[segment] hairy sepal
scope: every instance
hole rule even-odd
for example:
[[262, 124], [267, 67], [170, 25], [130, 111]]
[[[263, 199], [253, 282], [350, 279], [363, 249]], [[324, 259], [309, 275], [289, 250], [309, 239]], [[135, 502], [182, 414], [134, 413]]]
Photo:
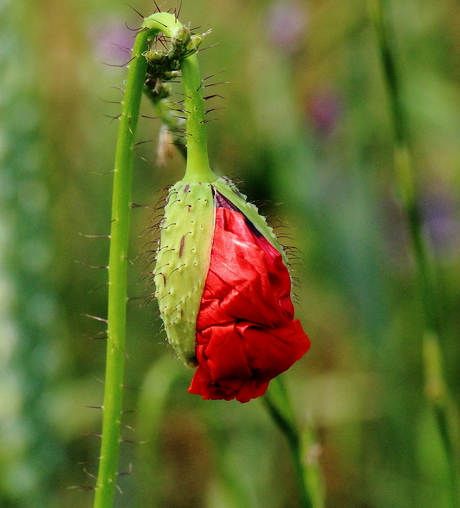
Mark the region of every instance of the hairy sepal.
[[170, 189], [163, 222], [161, 226], [160, 244], [154, 272], [157, 298], [159, 303], [160, 314], [164, 324], [168, 340], [181, 360], [190, 367], [196, 366], [195, 348], [196, 322], [210, 261], [214, 223], [214, 207], [211, 183], [179, 181]]

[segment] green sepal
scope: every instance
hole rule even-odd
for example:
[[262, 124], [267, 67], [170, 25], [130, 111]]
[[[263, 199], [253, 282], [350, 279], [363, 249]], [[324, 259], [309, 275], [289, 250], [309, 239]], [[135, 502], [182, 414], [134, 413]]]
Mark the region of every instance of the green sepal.
[[210, 261], [214, 224], [214, 203], [211, 183], [179, 181], [170, 189], [164, 217], [161, 226], [160, 245], [158, 250], [154, 272], [157, 298], [161, 317], [164, 323], [168, 340], [181, 360], [188, 366], [196, 366], [195, 349], [196, 322]]

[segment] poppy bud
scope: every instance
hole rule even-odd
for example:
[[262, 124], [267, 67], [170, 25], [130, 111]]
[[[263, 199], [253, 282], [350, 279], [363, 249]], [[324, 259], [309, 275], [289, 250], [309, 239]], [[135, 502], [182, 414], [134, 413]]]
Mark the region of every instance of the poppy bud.
[[154, 272], [160, 311], [169, 341], [181, 359], [189, 366], [199, 365], [188, 391], [200, 395], [205, 399], [236, 399], [243, 403], [264, 394], [270, 380], [287, 369], [309, 349], [310, 343], [298, 320], [294, 320], [294, 311], [291, 299], [291, 280], [287, 267], [285, 253], [265, 220], [228, 179], [219, 178], [209, 183], [179, 182], [171, 188], [161, 229], [161, 235], [156, 267]]

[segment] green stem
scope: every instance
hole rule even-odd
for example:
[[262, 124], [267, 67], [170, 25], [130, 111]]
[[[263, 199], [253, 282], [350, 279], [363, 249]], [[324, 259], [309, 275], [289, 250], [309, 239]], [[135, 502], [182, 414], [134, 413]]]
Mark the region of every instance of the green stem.
[[[186, 145], [177, 145], [187, 162], [184, 181], [192, 181], [211, 182], [217, 179], [217, 175], [211, 170], [208, 157], [205, 112], [202, 90], [203, 86], [196, 53], [181, 61], [181, 73], [185, 99], [183, 112], [186, 116]], [[166, 105], [166, 99], [157, 100], [148, 89], [147, 94], [162, 121], [174, 135], [180, 130], [175, 121], [173, 113]]]
[[203, 88], [197, 57], [195, 53], [181, 62], [181, 70], [184, 94], [185, 96], [184, 109], [187, 116], [187, 159], [186, 172], [183, 181], [211, 182], [217, 179], [217, 175], [210, 169], [208, 154], [205, 122], [205, 113], [202, 89]]
[[314, 445], [314, 437], [310, 429], [305, 429], [304, 433], [300, 433], [297, 427], [292, 407], [286, 389], [280, 375], [270, 382], [270, 385], [265, 395], [262, 399], [270, 415], [278, 427], [284, 434], [287, 440], [291, 451], [298, 488], [300, 504], [302, 508], [324, 508], [324, 496], [321, 481], [320, 467], [315, 456], [311, 461], [307, 459]]
[[425, 330], [423, 340], [423, 348], [425, 383], [425, 393], [433, 409], [438, 428], [449, 465], [450, 477], [451, 506], [457, 508], [459, 504], [458, 452], [455, 441], [455, 432], [458, 428], [458, 424], [453, 416], [453, 404], [444, 379], [442, 354], [440, 340], [441, 325], [439, 316], [438, 291], [434, 265], [423, 230], [422, 222], [417, 202], [418, 196], [418, 189], [410, 151], [410, 137], [407, 126], [407, 118], [401, 95], [401, 90], [395, 63], [385, 22], [388, 6], [388, 0], [372, 0], [371, 4], [373, 19], [377, 33], [381, 60], [390, 100], [395, 136], [395, 159], [396, 183], [403, 207], [407, 216], [417, 270], [417, 276], [425, 319]]
[[125, 354], [127, 281], [129, 223], [131, 204], [131, 181], [133, 148], [147, 66], [146, 59], [141, 55], [148, 49], [148, 41], [161, 31], [170, 36], [173, 30], [180, 26], [173, 15], [165, 13], [158, 13], [146, 19], [136, 38], [129, 67], [117, 142], [113, 184], [112, 213], [110, 240], [108, 295], [108, 318], [106, 368], [105, 376], [101, 449], [95, 495], [94, 508], [112, 508], [116, 485], [119, 451], [121, 439], [121, 421]]

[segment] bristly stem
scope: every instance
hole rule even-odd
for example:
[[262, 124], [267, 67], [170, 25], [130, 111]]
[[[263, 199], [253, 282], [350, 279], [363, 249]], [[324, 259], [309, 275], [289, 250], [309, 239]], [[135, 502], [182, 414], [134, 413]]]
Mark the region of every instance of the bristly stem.
[[108, 318], [106, 368], [104, 390], [102, 433], [101, 449], [95, 495], [94, 508], [112, 508], [117, 480], [118, 461], [121, 438], [121, 421], [125, 354], [127, 282], [129, 224], [131, 203], [131, 180], [133, 148], [147, 66], [147, 62], [143, 54], [148, 48], [148, 43], [161, 31], [170, 37], [174, 30], [181, 26], [172, 14], [164, 13], [157, 13], [145, 20], [136, 38], [129, 65], [117, 143], [113, 182], [112, 214], [110, 240], [108, 296]]
[[390, 42], [386, 21], [388, 13], [388, 0], [372, 0], [371, 11], [378, 38], [380, 56], [390, 101], [395, 135], [395, 164], [396, 176], [395, 181], [402, 205], [407, 216], [417, 270], [418, 286], [420, 291], [425, 319], [425, 328], [422, 347], [424, 364], [425, 386], [425, 393], [429, 402], [432, 407], [449, 466], [450, 478], [449, 477], [451, 506], [458, 508], [459, 504], [458, 448], [456, 444], [456, 434], [458, 435], [458, 423], [454, 415], [454, 406], [444, 378], [442, 353], [440, 341], [441, 321], [439, 314], [439, 293], [435, 273], [435, 269], [426, 238], [423, 233], [423, 227], [418, 206], [418, 191], [415, 172], [410, 153], [410, 136], [408, 130], [406, 113], [402, 99], [399, 78]]
[[192, 181], [211, 182], [217, 179], [217, 175], [212, 171], [209, 164], [205, 123], [205, 116], [204, 103], [202, 89], [203, 86], [200, 73], [197, 56], [195, 54], [186, 59], [181, 62], [181, 70], [184, 94], [185, 95], [184, 108], [187, 118], [187, 159], [186, 172], [183, 181]]
[[310, 453], [315, 446], [314, 435], [308, 427], [300, 434], [290, 401], [281, 376], [278, 376], [271, 381], [266, 393], [262, 398], [268, 412], [276, 424], [286, 437], [291, 451], [298, 489], [301, 508], [324, 508], [324, 494], [322, 484], [322, 480], [318, 458], [315, 453]]

